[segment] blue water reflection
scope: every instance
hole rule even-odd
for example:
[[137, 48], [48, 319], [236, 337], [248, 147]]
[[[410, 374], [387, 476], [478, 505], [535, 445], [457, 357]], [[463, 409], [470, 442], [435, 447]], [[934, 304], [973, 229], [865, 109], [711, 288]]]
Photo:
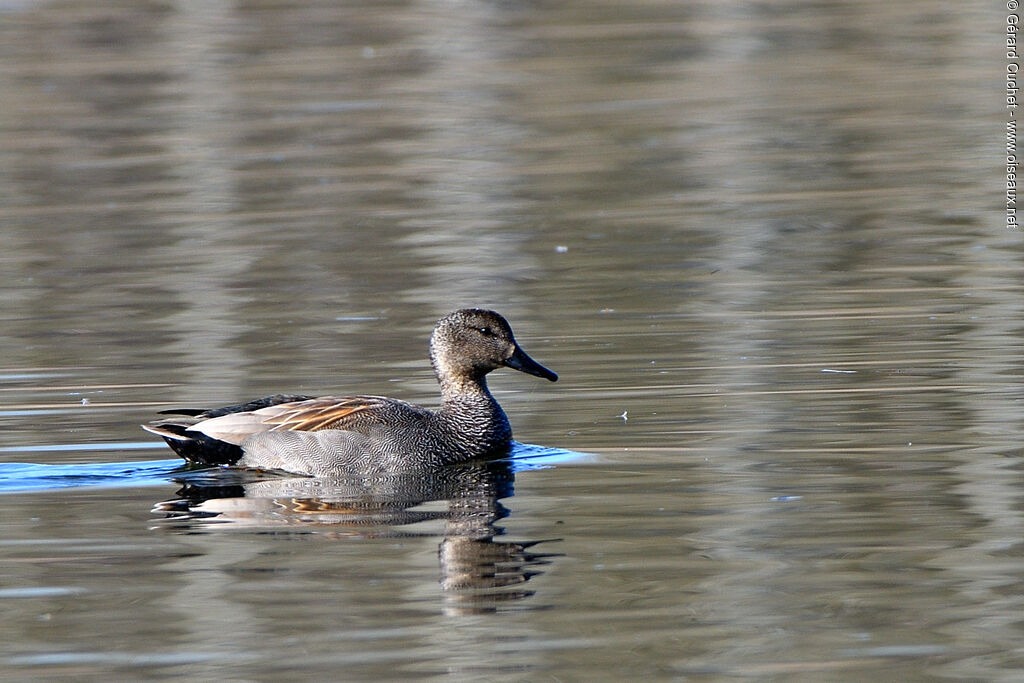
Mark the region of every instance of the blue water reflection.
[[[90, 463], [58, 465], [24, 462], [0, 463], [0, 494], [77, 487], [142, 487], [163, 485], [174, 479], [194, 477], [220, 477], [222, 470], [190, 470], [179, 458], [153, 461]], [[512, 472], [542, 469], [574, 461], [586, 459], [589, 455], [563, 449], [516, 443], [513, 447], [509, 460]], [[137, 450], [161, 448], [162, 444], [150, 442], [121, 444], [65, 444], [38, 446], [0, 448], [0, 452], [35, 452], [117, 450]]]
[[140, 487], [166, 484], [171, 475], [182, 468], [181, 460], [158, 460], [160, 461], [58, 465], [30, 463], [0, 463], [0, 493], [13, 493], [75, 487]]

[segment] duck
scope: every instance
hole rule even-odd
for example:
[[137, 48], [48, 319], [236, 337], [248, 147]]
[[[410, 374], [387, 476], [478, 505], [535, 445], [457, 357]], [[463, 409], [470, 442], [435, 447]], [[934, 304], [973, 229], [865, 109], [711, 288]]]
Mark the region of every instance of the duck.
[[506, 455], [512, 445], [512, 431], [506, 414], [488, 389], [486, 376], [495, 369], [506, 367], [555, 382], [559, 375], [532, 359], [517, 343], [507, 320], [493, 310], [465, 307], [442, 317], [435, 325], [429, 342], [429, 358], [441, 391], [441, 406], [432, 410], [403, 400], [373, 395], [315, 397], [296, 394], [277, 394], [230, 406], [212, 409], [182, 408], [160, 411], [162, 417], [141, 427], [161, 437], [189, 465], [235, 467], [319, 477], [360, 476], [401, 473]]

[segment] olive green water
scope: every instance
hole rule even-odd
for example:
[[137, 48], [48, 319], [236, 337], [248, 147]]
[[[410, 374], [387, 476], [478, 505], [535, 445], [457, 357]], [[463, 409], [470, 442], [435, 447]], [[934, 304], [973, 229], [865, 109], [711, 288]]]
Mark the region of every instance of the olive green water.
[[[670, 3], [11, 3], [0, 8], [0, 602], [0, 677], [7, 679], [196, 679], [251, 680], [445, 678], [456, 680], [1019, 680], [1024, 668], [1024, 451], [1024, 246], [1002, 223], [1004, 6], [962, 2]], [[137, 428], [161, 407], [227, 404], [273, 392], [382, 393], [431, 405], [437, 392], [425, 355], [429, 328], [442, 313], [468, 304], [494, 307], [508, 316], [525, 350], [561, 375], [557, 385], [507, 371], [490, 380], [522, 443], [514, 467], [459, 470], [431, 480], [324, 486], [175, 473], [171, 452]]]

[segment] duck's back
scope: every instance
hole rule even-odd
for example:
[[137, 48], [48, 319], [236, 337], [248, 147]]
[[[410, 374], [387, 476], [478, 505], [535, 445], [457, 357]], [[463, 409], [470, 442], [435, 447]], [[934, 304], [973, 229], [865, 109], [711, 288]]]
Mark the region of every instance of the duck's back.
[[226, 416], [197, 425], [193, 428], [211, 437], [236, 441], [245, 455], [236, 463], [247, 468], [277, 469], [320, 476], [335, 476], [396, 471], [419, 465], [430, 466], [445, 461], [446, 452], [454, 448], [435, 412], [404, 401], [376, 396], [335, 397], [327, 396], [293, 403], [276, 405], [254, 411]]

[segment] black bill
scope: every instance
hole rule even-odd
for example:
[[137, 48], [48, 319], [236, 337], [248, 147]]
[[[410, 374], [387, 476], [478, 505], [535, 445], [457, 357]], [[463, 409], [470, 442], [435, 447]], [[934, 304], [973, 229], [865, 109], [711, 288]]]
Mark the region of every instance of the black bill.
[[554, 372], [546, 368], [535, 361], [531, 358], [517, 345], [512, 355], [503, 362], [506, 366], [526, 373], [547, 379], [552, 382], [557, 381], [558, 375]]

